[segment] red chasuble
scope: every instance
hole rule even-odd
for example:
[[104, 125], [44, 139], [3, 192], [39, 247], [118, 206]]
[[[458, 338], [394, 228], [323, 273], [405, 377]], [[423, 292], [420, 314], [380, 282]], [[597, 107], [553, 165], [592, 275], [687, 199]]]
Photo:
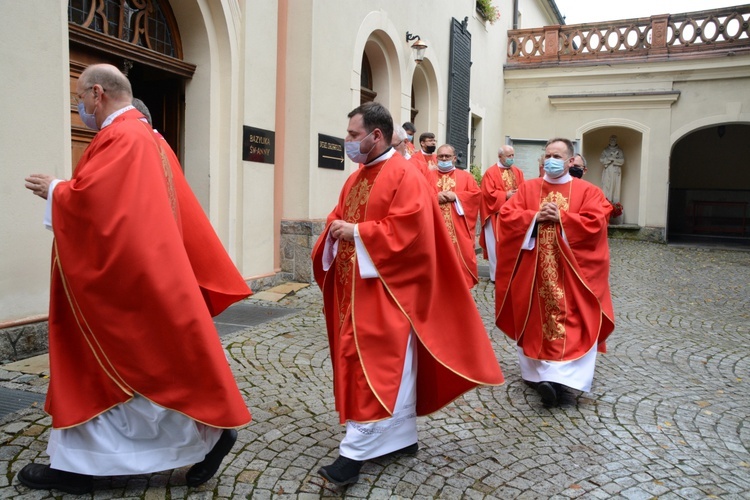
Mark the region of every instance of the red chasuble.
[[132, 398], [135, 392], [161, 406], [180, 412], [198, 421], [216, 427], [236, 427], [250, 422], [250, 415], [235, 382], [211, 317], [251, 293], [229, 258], [185, 180], [173, 151], [142, 121], [140, 112], [132, 109], [115, 118], [112, 124], [99, 131], [79, 162], [71, 181], [59, 183], [54, 191], [52, 215], [54, 235], [49, 323], [50, 382], [45, 409], [52, 416], [54, 428], [74, 427]]
[[[336, 407], [342, 423], [348, 420], [367, 422], [385, 419], [392, 416], [401, 379], [409, 331], [412, 327], [417, 337], [417, 415], [435, 412], [465, 392], [478, 386], [502, 384], [503, 377], [481, 318], [468, 288], [433, 194], [421, 175], [401, 155], [393, 155], [390, 159], [356, 171], [346, 181], [336, 207], [328, 217], [327, 224], [312, 253], [314, 276], [322, 291], [332, 361]], [[336, 219], [356, 223], [363, 243], [378, 272], [377, 278], [361, 279], [354, 242], [339, 241], [336, 257], [328, 272], [323, 270], [323, 253], [331, 222]]]
[[[614, 328], [614, 315], [609, 286], [609, 252], [607, 238], [607, 223], [611, 207], [600, 189], [586, 181], [574, 178], [565, 184], [553, 185], [540, 178], [525, 181], [500, 211], [499, 246], [504, 249], [498, 256], [496, 283], [496, 324], [507, 335], [516, 341], [528, 358], [551, 361], [568, 361], [581, 358], [596, 344], [600, 352], [605, 352], [605, 341]], [[559, 206], [561, 223], [539, 223], [534, 250], [520, 250], [526, 233], [543, 202], [555, 202]]]
[[430, 171], [437, 168], [436, 157], [434, 154], [428, 155], [424, 155], [422, 151], [419, 150], [412, 154], [408, 161], [417, 167], [424, 177], [429, 178]]
[[405, 139], [406, 148], [406, 152], [411, 156], [415, 153], [415, 147], [413, 143], [408, 139]]
[[[496, 240], [499, 233], [498, 223], [499, 221], [499, 212], [502, 207], [507, 201], [507, 191], [515, 190], [525, 181], [521, 170], [514, 166], [507, 168], [502, 168], [495, 164], [486, 171], [481, 182], [481, 190], [482, 196], [480, 206], [480, 211], [481, 227], [483, 228], [489, 219], [492, 225]], [[482, 249], [484, 258], [488, 259], [487, 247], [484, 230], [481, 230], [479, 242]]]
[[480, 189], [472, 175], [464, 170], [454, 169], [445, 174], [437, 170], [431, 171], [428, 180], [437, 193], [444, 191], [451, 191], [455, 193], [463, 209], [464, 215], [459, 215], [453, 202], [438, 205], [463, 271], [466, 282], [470, 289], [478, 283], [478, 273], [475, 246], [476, 227], [481, 197]]

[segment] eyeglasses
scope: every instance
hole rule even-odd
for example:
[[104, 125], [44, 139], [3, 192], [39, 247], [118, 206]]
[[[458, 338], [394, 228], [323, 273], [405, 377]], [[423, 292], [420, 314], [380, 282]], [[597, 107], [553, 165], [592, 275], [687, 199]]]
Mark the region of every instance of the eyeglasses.
[[77, 105], [82, 102], [86, 93], [93, 89], [93, 86], [87, 88], [80, 94], [76, 94], [73, 96], [74, 102]]
[[[91, 86], [87, 88], [80, 94], [76, 94], [73, 98], [76, 105], [76, 107], [79, 103], [83, 102], [84, 97], [86, 93], [93, 89], [94, 86]], [[107, 90], [103, 88], [102, 87], [101, 91], [104, 92]]]

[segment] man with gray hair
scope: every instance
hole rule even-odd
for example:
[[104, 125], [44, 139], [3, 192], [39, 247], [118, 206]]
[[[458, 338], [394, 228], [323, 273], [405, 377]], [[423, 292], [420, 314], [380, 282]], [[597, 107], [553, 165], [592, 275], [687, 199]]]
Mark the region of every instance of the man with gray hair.
[[403, 156], [407, 161], [411, 156], [407, 148], [408, 135], [404, 128], [401, 126], [394, 124], [393, 137], [392, 135], [391, 146]]
[[223, 247], [183, 176], [178, 160], [167, 143], [156, 136], [142, 114], [131, 105], [133, 91], [127, 78], [114, 66], [99, 63], [88, 67], [77, 80], [75, 93], [81, 122], [98, 132], [76, 166], [72, 180], [64, 181], [41, 173], [26, 177], [26, 188], [46, 200], [45, 225], [54, 232], [49, 320], [50, 382], [44, 409], [53, 417], [48, 449], [51, 465], [27, 464], [18, 473], [18, 480], [27, 487], [83, 494], [93, 490], [93, 476], [131, 475], [155, 472], [194, 464], [186, 474], [187, 485], [197, 486], [212, 478], [237, 439], [235, 428], [247, 424], [251, 417], [236, 384], [211, 317], [251, 293]]
[[480, 215], [482, 227], [479, 244], [483, 250], [484, 256], [489, 262], [490, 281], [495, 282], [497, 255], [497, 237], [499, 229], [499, 212], [502, 206], [513, 196], [524, 179], [523, 172], [514, 165], [515, 153], [513, 147], [509, 145], [504, 145], [498, 149], [498, 163], [492, 166], [485, 172], [480, 186], [482, 195], [480, 207]]

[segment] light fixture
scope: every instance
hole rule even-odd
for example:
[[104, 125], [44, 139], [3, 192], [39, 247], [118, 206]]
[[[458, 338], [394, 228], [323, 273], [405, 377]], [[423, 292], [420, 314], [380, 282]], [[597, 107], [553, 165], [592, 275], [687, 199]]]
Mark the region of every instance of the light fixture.
[[428, 47], [426, 43], [424, 43], [418, 35], [413, 35], [407, 31], [406, 35], [406, 39], [407, 43], [413, 40], [417, 40], [410, 46], [414, 51], [414, 59], [416, 64], [420, 64], [424, 58], [425, 51]]

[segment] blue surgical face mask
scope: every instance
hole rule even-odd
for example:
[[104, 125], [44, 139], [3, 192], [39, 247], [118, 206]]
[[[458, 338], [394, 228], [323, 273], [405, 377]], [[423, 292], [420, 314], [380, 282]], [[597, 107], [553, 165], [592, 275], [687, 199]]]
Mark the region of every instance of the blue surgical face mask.
[[555, 178], [560, 177], [564, 173], [565, 169], [565, 160], [557, 158], [547, 158], [544, 162], [544, 170], [551, 178]]
[[92, 113], [86, 113], [85, 106], [83, 102], [78, 102], [78, 112], [81, 119], [85, 126], [91, 129], [95, 130], [99, 130], [99, 127], [97, 125], [95, 115]]
[[440, 160], [442, 161], [438, 161], [437, 165], [438, 169], [442, 172], [447, 172], [453, 169], [453, 162], [448, 160], [444, 161]]
[[514, 159], [512, 158], [507, 158], [506, 161], [506, 166], [509, 167], [513, 165], [514, 163]]
[[408, 140], [411, 142], [413, 142], [413, 135], [407, 135]]
[[371, 131], [363, 140], [359, 141], [345, 141], [345, 150], [347, 155], [353, 162], [358, 163], [365, 163], [367, 157], [374, 147], [374, 143], [372, 148], [368, 151], [364, 153], [360, 151], [361, 143], [368, 137], [373, 133]]

